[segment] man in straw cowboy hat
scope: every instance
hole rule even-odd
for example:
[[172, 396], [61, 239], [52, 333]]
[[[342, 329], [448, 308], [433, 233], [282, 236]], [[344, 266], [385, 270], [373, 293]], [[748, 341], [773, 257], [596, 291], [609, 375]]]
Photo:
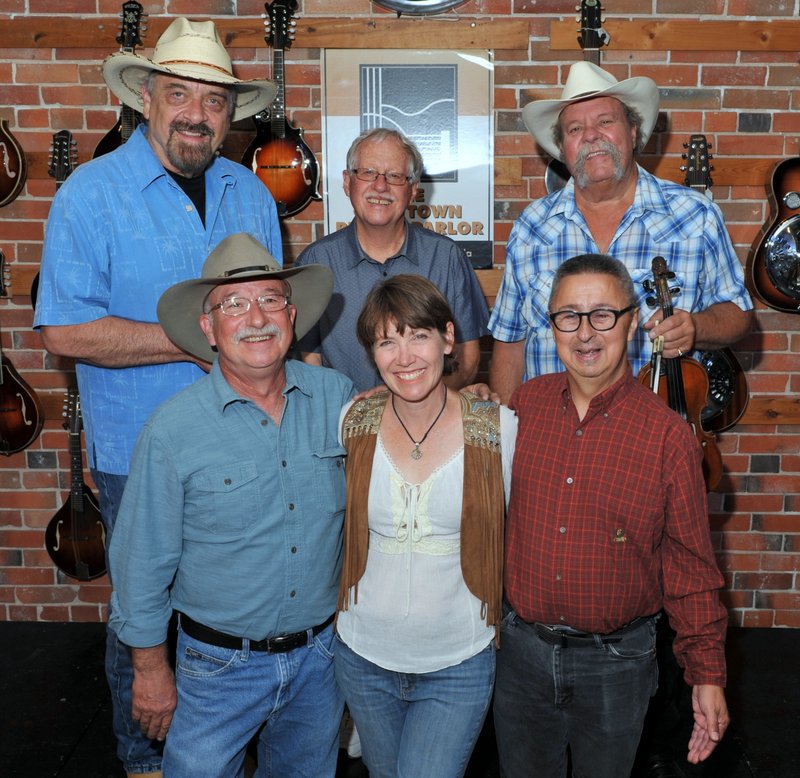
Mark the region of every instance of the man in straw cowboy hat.
[[[250, 171], [217, 155], [232, 121], [256, 113], [272, 102], [276, 89], [269, 81], [241, 81], [233, 75], [231, 62], [212, 23], [175, 19], [164, 31], [150, 59], [137, 54], [115, 53], [104, 62], [103, 73], [110, 88], [125, 104], [143, 112], [145, 121], [119, 149], [78, 167], [60, 189], [53, 202], [47, 226], [35, 320], [47, 349], [53, 354], [75, 358], [90, 466], [98, 491], [107, 534], [111, 535], [135, 440], [144, 421], [161, 402], [202, 375], [205, 363], [182, 350], [168, 339], [156, 319], [156, 302], [168, 286], [197, 275], [207, 254], [229, 233], [244, 231], [253, 234], [280, 261], [283, 253], [275, 204], [269, 192]], [[127, 650], [108, 632], [106, 668], [112, 695], [117, 751], [129, 775], [159, 773], [161, 744], [144, 737], [130, 717], [131, 665]]]
[[[175, 284], [160, 297], [157, 314], [166, 334], [182, 349], [213, 364], [210, 373], [162, 405], [146, 423], [138, 440], [108, 556], [115, 583], [111, 626], [132, 649], [134, 666], [133, 717], [150, 738], [165, 738], [164, 773], [179, 778], [240, 776], [248, 743], [257, 734], [259, 776], [334, 776], [343, 699], [335, 683], [332, 664], [333, 618], [340, 572], [344, 507], [344, 449], [337, 439], [340, 411], [354, 393], [351, 381], [335, 371], [285, 359], [294, 337], [305, 334], [327, 306], [333, 286], [330, 270], [317, 264], [284, 270], [254, 238], [243, 233], [224, 239], [207, 258], [200, 278]], [[175, 677], [165, 647], [171, 612], [180, 613]]]
[[[562, 261], [586, 253], [608, 253], [624, 263], [634, 280], [643, 321], [629, 347], [634, 375], [651, 358], [649, 340], [664, 335], [664, 358], [674, 358], [698, 349], [720, 348], [738, 341], [750, 330], [752, 303], [744, 286], [742, 266], [733, 248], [718, 207], [706, 197], [683, 186], [656, 178], [636, 163], [634, 155], [642, 150], [653, 131], [659, 111], [659, 90], [649, 77], [634, 77], [620, 81], [593, 63], [582, 61], [572, 65], [560, 99], [537, 100], [523, 107], [522, 120], [541, 148], [555, 158], [563, 160], [572, 177], [563, 189], [533, 202], [518, 218], [508, 239], [505, 271], [488, 327], [495, 339], [490, 374], [490, 386], [507, 402], [514, 389], [530, 377], [565, 369], [558, 358], [548, 319], [547, 304], [553, 275]], [[653, 257], [663, 256], [675, 277], [674, 315], [664, 321], [660, 311], [649, 314], [642, 282], [650, 277]]]

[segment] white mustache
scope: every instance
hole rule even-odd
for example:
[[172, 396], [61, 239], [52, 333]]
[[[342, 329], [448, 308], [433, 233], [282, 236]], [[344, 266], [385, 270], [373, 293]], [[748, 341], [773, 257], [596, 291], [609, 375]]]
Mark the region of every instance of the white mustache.
[[233, 337], [233, 341], [236, 345], [243, 339], [252, 337], [273, 336], [277, 337], [281, 335], [281, 329], [276, 325], [271, 323], [259, 328], [249, 327], [245, 327], [237, 331]]

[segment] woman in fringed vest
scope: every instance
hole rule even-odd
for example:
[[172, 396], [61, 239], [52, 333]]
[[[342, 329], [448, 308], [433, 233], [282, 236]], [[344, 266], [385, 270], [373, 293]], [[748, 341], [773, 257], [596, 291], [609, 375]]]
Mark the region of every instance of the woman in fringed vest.
[[443, 377], [453, 369], [454, 324], [448, 302], [428, 279], [401, 274], [373, 288], [356, 325], [359, 341], [370, 353], [388, 390], [345, 407], [341, 434], [347, 450], [347, 493], [343, 573], [339, 595], [335, 660], [336, 675], [361, 738], [362, 756], [372, 778], [416, 777], [445, 778], [463, 776], [489, 706], [494, 678], [496, 638], [501, 617], [503, 528], [517, 420], [508, 409], [447, 388]]

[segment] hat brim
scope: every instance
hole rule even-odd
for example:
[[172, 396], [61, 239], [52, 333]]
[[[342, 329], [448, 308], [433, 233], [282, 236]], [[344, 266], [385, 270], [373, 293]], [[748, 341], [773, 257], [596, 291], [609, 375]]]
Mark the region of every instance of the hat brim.
[[199, 324], [204, 301], [212, 289], [220, 285], [238, 283], [271, 278], [288, 280], [291, 287], [291, 303], [296, 309], [294, 332], [298, 339], [307, 333], [319, 319], [327, 307], [333, 292], [333, 273], [326, 265], [304, 265], [299, 267], [267, 272], [240, 273], [230, 279], [210, 278], [194, 279], [179, 283], [166, 290], [159, 299], [157, 310], [158, 320], [169, 338], [184, 351], [208, 362], [213, 362], [218, 352], [210, 345]]
[[659, 95], [658, 88], [652, 79], [645, 77], [633, 77], [617, 83], [605, 89], [567, 99], [540, 100], [529, 103], [522, 108], [522, 118], [525, 125], [540, 147], [555, 159], [561, 159], [561, 153], [553, 138], [553, 133], [561, 113], [566, 106], [600, 97], [613, 97], [637, 111], [643, 118], [641, 130], [643, 143], [647, 142], [655, 127], [659, 110]]
[[270, 80], [240, 80], [221, 71], [198, 63], [187, 63], [176, 69], [157, 64], [142, 56], [123, 52], [116, 52], [104, 60], [102, 68], [104, 78], [110, 90], [124, 104], [138, 111], [143, 111], [143, 103], [141, 95], [141, 85], [151, 72], [232, 87], [236, 94], [235, 108], [232, 118], [233, 122], [255, 115], [270, 105], [277, 94], [277, 86]]

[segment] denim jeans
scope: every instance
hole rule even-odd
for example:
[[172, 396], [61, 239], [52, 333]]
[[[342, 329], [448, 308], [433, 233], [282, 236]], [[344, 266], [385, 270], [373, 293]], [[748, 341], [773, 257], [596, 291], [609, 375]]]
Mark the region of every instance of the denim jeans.
[[333, 627], [329, 626], [308, 640], [307, 645], [284, 653], [251, 652], [247, 640], [241, 649], [226, 649], [199, 641], [179, 630], [176, 666], [178, 702], [166, 740], [163, 768], [165, 778], [243, 778], [246, 745], [258, 732], [258, 778], [334, 778], [338, 754], [338, 733], [343, 710], [343, 699], [334, 679], [332, 650]]
[[526, 778], [534, 773], [539, 778], [562, 778], [567, 775], [567, 749], [571, 751], [573, 778], [622, 778], [630, 775], [649, 699], [657, 687], [657, 667], [655, 655], [655, 619], [650, 619], [620, 637], [619, 642], [565, 647], [551, 645], [538, 636], [533, 625], [521, 621], [512, 610], [505, 615], [501, 629], [501, 649], [498, 653], [494, 711], [494, 721], [502, 778]]
[[[114, 631], [107, 628], [105, 671], [111, 694], [113, 730], [117, 741], [117, 756], [123, 763], [126, 773], [145, 773], [161, 771], [163, 743], [151, 740], [142, 734], [139, 724], [132, 719], [132, 692], [133, 672], [130, 649], [119, 641]], [[106, 549], [109, 545], [127, 477], [92, 470], [92, 476], [98, 490], [101, 514], [106, 530]]]
[[480, 653], [456, 665], [429, 673], [413, 674], [385, 670], [355, 653], [337, 637], [335, 648], [336, 679], [343, 691], [361, 740], [362, 758], [368, 769], [370, 778], [456, 778], [463, 776], [489, 707], [495, 672], [495, 651], [493, 643]]

